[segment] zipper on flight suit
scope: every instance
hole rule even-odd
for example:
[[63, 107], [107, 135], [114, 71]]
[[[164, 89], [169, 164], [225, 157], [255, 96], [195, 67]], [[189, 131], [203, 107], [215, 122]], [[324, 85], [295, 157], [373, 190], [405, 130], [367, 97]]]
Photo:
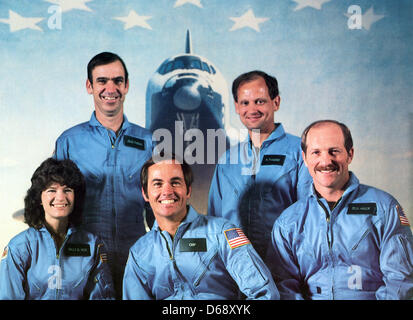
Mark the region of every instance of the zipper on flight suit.
[[[330, 239], [329, 235], [332, 235], [332, 228], [330, 222], [331, 218], [330, 213], [331, 212], [335, 209], [340, 202], [341, 200], [341, 198], [336, 202], [330, 212], [329, 210], [328, 210], [319, 198], [317, 198], [317, 201], [324, 211], [326, 216], [327, 228], [328, 228], [327, 233], [327, 240], [329, 249], [329, 253], [331, 257], [333, 264], [333, 269], [334, 267], [334, 263], [333, 256], [331, 251], [332, 247], [332, 241], [330, 241]], [[334, 285], [335, 282], [334, 278], [333, 276], [332, 291], [332, 295], [334, 300], [335, 292], [335, 288], [334, 290], [335, 284]]]
[[107, 129], [107, 132], [109, 140], [110, 140], [111, 148], [115, 154], [113, 157], [113, 165], [112, 163], [113, 169], [112, 174], [110, 177], [111, 188], [111, 192], [112, 200], [111, 198], [112, 206], [111, 212], [112, 214], [112, 218], [114, 221], [113, 227], [111, 231], [112, 235], [113, 243], [115, 250], [117, 250], [118, 241], [117, 243], [117, 238], [116, 240], [118, 232], [116, 220], [115, 197], [115, 186], [116, 164], [116, 147], [118, 143], [118, 139], [121, 135], [121, 128], [118, 133], [118, 134], [115, 133], [116, 137], [112, 138], [111, 134], [109, 129]]
[[332, 242], [331, 244], [329, 233], [331, 233], [330, 216], [329, 210], [325, 207], [321, 200], [317, 198], [317, 200], [319, 204], [322, 208], [325, 213], [326, 217], [327, 227], [327, 234], [326, 234], [328, 245], [329, 250], [331, 250], [332, 246]]
[[170, 259], [171, 260], [173, 261], [174, 260], [173, 251], [172, 252], [169, 246], [168, 241], [162, 232], [161, 230], [160, 232], [161, 235], [165, 241], [168, 252]]
[[[60, 258], [62, 250], [64, 247], [69, 237], [67, 234], [61, 246], [58, 251], [57, 248], [56, 243], [52, 235], [52, 238], [55, 245], [56, 251], [56, 258], [58, 262], [58, 264], [57, 264], [60, 270], [60, 276], [62, 275], [61, 272], [62, 268], [61, 267], [61, 262]], [[58, 300], [59, 294], [59, 288], [57, 285], [56, 292], [56, 296], [55, 294], [56, 300]]]

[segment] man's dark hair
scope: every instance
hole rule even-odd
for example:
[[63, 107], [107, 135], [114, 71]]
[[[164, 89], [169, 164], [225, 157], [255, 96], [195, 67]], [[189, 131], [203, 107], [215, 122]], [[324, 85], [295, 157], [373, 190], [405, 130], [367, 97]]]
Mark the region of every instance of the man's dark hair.
[[269, 95], [271, 99], [276, 98], [279, 94], [278, 83], [276, 78], [267, 74], [267, 73], [258, 70], [254, 70], [247, 73], [242, 74], [236, 78], [233, 82], [232, 87], [232, 94], [235, 102], [238, 102], [238, 89], [243, 83], [252, 81], [258, 79], [260, 77], [264, 79], [267, 86]]
[[69, 214], [69, 224], [76, 226], [81, 223], [82, 212], [85, 195], [85, 182], [82, 174], [74, 162], [70, 160], [57, 160], [52, 158], [48, 158], [36, 169], [31, 179], [31, 186], [28, 190], [24, 200], [25, 205], [24, 212], [24, 222], [30, 226], [39, 229], [44, 225], [45, 219], [45, 213], [42, 205], [41, 196], [42, 192], [46, 190], [51, 184], [56, 183], [72, 188], [74, 191], [75, 198], [73, 211]]
[[309, 132], [311, 128], [316, 127], [322, 124], [327, 123], [332, 123], [337, 125], [341, 128], [344, 138], [344, 145], [347, 152], [350, 152], [353, 146], [353, 142], [351, 133], [347, 126], [344, 124], [335, 120], [319, 120], [310, 124], [303, 132], [301, 138], [301, 147], [304, 153], [306, 154], [307, 148], [307, 141], [306, 143], [308, 132]]
[[161, 153], [160, 155], [154, 155], [149, 159], [145, 162], [141, 169], [140, 177], [141, 181], [142, 187], [146, 196], [148, 197], [148, 169], [153, 165], [161, 161], [170, 161], [175, 160], [177, 164], [180, 164], [184, 177], [185, 183], [187, 188], [187, 192], [189, 193], [189, 189], [192, 184], [193, 180], [193, 173], [190, 165], [186, 163], [183, 159], [179, 159], [174, 153], [168, 154]]
[[123, 60], [116, 54], [109, 52], [102, 52], [93, 57], [89, 62], [87, 66], [87, 71], [88, 79], [93, 86], [93, 79], [92, 72], [94, 68], [98, 66], [103, 65], [109, 64], [116, 61], [120, 61], [124, 69], [125, 75], [125, 87], [128, 80], [128, 72], [125, 64]]

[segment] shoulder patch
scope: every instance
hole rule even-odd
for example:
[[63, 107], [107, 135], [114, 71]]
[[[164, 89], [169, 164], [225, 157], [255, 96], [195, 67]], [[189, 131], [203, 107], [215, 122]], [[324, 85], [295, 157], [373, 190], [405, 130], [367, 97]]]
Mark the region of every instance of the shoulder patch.
[[7, 257], [8, 253], [8, 247], [7, 245], [4, 249], [3, 254], [2, 252], [1, 260], [5, 259]]
[[99, 243], [101, 244], [98, 244], [98, 252], [100, 259], [101, 262], [103, 263], [107, 263], [108, 257], [107, 258], [107, 254], [105, 251], [104, 253], [102, 249], [103, 247], [103, 243]]
[[250, 243], [249, 239], [246, 236], [240, 228], [233, 228], [224, 231], [224, 234], [229, 245], [231, 249], [233, 249]]
[[400, 205], [396, 205], [396, 208], [398, 213], [399, 219], [402, 225], [406, 226], [410, 226], [410, 224], [407, 218], [407, 217], [404, 212], [402, 207]]

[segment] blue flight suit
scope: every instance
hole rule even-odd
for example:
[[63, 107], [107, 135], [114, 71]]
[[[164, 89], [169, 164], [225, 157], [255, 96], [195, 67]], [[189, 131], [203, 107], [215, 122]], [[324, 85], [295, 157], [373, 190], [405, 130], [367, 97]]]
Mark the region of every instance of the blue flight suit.
[[69, 227], [66, 238], [58, 253], [54, 241], [47, 228], [43, 227], [38, 230], [34, 228], [29, 228], [12, 238], [2, 255], [0, 266], [0, 300], [70, 300], [93, 299], [114, 299], [115, 295], [110, 271], [106, 261], [106, 250], [101, 240], [92, 234], [74, 227]]
[[240, 226], [262, 258], [265, 259], [267, 249], [271, 241], [271, 233], [274, 222], [285, 208], [298, 200], [306, 191], [312, 181], [307, 169], [303, 163], [299, 138], [285, 132], [282, 124], [275, 124], [276, 128], [264, 142], [259, 150], [253, 147], [249, 137], [243, 142], [227, 151], [220, 159], [216, 167], [209, 192], [208, 215], [223, 217]]
[[145, 161], [152, 156], [152, 136], [150, 131], [137, 125], [130, 123], [125, 115], [122, 125], [117, 135], [100, 124], [93, 111], [90, 121], [75, 126], [67, 130], [57, 139], [54, 157], [59, 160], [70, 159], [76, 163], [85, 178], [86, 184], [86, 194], [82, 219], [82, 227], [103, 239], [108, 251], [108, 263], [112, 270], [116, 290], [121, 294], [120, 286], [122, 281], [123, 270], [127, 260], [129, 249], [139, 237], [146, 233], [144, 225], [143, 212], [145, 203], [141, 193], [140, 170]]
[[268, 253], [269, 266], [279, 289], [282, 299], [343, 299], [347, 300], [400, 299], [413, 299], [413, 240], [408, 221], [399, 204], [391, 195], [376, 188], [360, 184], [355, 175], [351, 172], [349, 183], [341, 198], [331, 210], [325, 198], [318, 198], [314, 188], [310, 188], [308, 197], [297, 202], [284, 211], [274, 225], [272, 236], [272, 245]]
[[123, 299], [127, 300], [166, 299], [195, 299], [199, 300], [222, 299], [239, 299], [239, 290], [249, 299], [279, 299], [279, 293], [274, 283], [270, 272], [247, 239], [233, 235], [235, 226], [225, 219], [205, 216], [198, 213], [190, 206], [186, 218], [180, 224], [173, 239], [167, 231], [161, 231], [156, 221], [150, 232], [139, 239], [131, 249], [125, 271], [123, 285]]

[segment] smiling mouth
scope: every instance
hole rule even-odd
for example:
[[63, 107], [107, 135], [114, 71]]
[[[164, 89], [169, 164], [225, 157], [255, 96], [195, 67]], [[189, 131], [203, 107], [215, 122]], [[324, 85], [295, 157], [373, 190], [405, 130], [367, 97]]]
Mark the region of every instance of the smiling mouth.
[[333, 167], [319, 168], [318, 168], [315, 170], [321, 173], [326, 174], [338, 171], [338, 167], [334, 166], [335, 167], [331, 166]]
[[160, 201], [162, 205], [163, 204], [171, 204], [176, 202], [176, 200], [172, 199], [167, 199], [169, 200], [164, 200]]
[[245, 118], [249, 119], [253, 119], [252, 120], [258, 119], [262, 117], [262, 114], [258, 113], [256, 114], [249, 115]]
[[101, 96], [102, 99], [108, 101], [114, 101], [120, 97], [121, 96]]
[[68, 204], [51, 204], [52, 207], [59, 208], [64, 208], [68, 206]]

